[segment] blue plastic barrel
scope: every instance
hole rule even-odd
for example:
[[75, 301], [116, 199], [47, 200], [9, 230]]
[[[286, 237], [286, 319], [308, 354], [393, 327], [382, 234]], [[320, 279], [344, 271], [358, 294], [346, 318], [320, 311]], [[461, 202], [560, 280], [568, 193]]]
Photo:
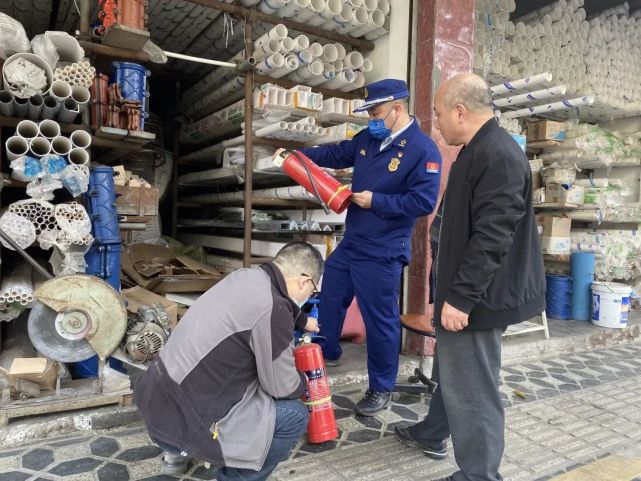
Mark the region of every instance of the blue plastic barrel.
[[144, 122], [146, 109], [147, 83], [148, 70], [142, 65], [130, 62], [112, 62], [111, 71], [110, 83], [119, 83], [121, 92], [123, 98], [129, 100], [136, 100], [141, 102], [143, 115], [141, 117], [141, 128], [144, 128]]
[[571, 319], [587, 321], [590, 320], [590, 315], [592, 303], [591, 289], [591, 285], [594, 281], [595, 265], [595, 254], [590, 252], [573, 252], [571, 256], [572, 294]]
[[118, 291], [120, 290], [120, 268], [121, 248], [121, 244], [94, 244], [85, 255], [85, 259], [87, 266], [86, 273], [92, 275], [102, 278]]
[[120, 244], [121, 240], [120, 235], [118, 217], [116, 206], [115, 184], [113, 179], [114, 173], [112, 167], [101, 166], [91, 168], [89, 182], [89, 188], [85, 195], [87, 202], [88, 211], [92, 225], [92, 234], [97, 244]]
[[546, 280], [547, 284], [546, 291], [546, 313], [549, 318], [555, 319], [566, 320], [570, 319], [571, 313], [571, 301], [572, 281], [571, 276], [551, 274], [546, 274]]

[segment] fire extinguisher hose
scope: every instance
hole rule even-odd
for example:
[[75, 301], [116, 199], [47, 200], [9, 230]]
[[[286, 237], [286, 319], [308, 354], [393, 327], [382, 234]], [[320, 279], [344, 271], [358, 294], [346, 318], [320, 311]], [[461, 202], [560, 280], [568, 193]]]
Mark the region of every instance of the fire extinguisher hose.
[[[314, 191], [314, 194], [320, 203], [325, 213], [328, 215], [330, 214], [330, 210], [327, 205], [322, 199], [319, 193], [315, 179], [312, 176], [307, 164], [300, 156], [297, 151], [291, 150], [286, 152], [288, 152], [292, 154], [301, 163], [307, 174], [311, 185]], [[340, 187], [333, 195], [329, 203], [331, 203], [331, 200], [341, 191]]]

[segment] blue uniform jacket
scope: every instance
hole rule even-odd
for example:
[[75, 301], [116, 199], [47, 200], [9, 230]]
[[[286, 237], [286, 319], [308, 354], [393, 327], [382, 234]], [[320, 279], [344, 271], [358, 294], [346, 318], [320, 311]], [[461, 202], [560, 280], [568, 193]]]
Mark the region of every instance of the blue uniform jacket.
[[417, 218], [429, 214], [434, 210], [439, 192], [441, 168], [441, 156], [434, 142], [420, 130], [416, 120], [392, 142], [380, 152], [381, 141], [372, 136], [367, 128], [350, 140], [334, 145], [301, 149], [302, 153], [322, 167], [337, 169], [354, 167], [352, 192], [373, 191], [372, 209], [364, 209], [352, 203], [347, 209], [345, 242], [362, 247], [364, 253], [370, 253], [374, 257], [401, 258], [405, 263], [409, 262], [411, 232]]

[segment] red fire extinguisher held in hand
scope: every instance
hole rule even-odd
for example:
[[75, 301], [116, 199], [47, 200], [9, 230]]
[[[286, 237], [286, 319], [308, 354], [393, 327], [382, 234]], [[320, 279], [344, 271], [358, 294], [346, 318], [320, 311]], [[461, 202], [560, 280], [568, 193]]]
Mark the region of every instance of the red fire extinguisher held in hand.
[[320, 345], [311, 343], [310, 336], [303, 336], [301, 344], [294, 349], [294, 355], [296, 368], [307, 376], [307, 387], [302, 399], [310, 412], [307, 432], [308, 442], [313, 444], [326, 442], [337, 438], [338, 434], [333, 406], [322, 353]]
[[348, 207], [352, 193], [348, 186], [343, 185], [330, 175], [319, 167], [305, 155], [298, 151], [283, 150], [274, 159], [274, 165], [279, 167], [295, 181], [309, 192], [317, 197], [326, 213], [329, 214], [329, 208], [337, 213], [341, 213]]

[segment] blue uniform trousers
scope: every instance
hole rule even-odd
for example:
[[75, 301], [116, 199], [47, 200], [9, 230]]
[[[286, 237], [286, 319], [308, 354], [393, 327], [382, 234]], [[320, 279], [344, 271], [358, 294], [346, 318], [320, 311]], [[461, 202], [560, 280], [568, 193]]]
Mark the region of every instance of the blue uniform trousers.
[[393, 389], [398, 371], [400, 340], [401, 333], [399, 315], [399, 294], [403, 264], [402, 259], [391, 254], [389, 248], [374, 252], [361, 244], [344, 239], [326, 261], [322, 285], [319, 312], [320, 335], [325, 336], [327, 340], [320, 343], [326, 359], [334, 360], [339, 358], [342, 352], [339, 342], [346, 311], [355, 295], [366, 326], [368, 362], [369, 388], [378, 391], [387, 392]]

